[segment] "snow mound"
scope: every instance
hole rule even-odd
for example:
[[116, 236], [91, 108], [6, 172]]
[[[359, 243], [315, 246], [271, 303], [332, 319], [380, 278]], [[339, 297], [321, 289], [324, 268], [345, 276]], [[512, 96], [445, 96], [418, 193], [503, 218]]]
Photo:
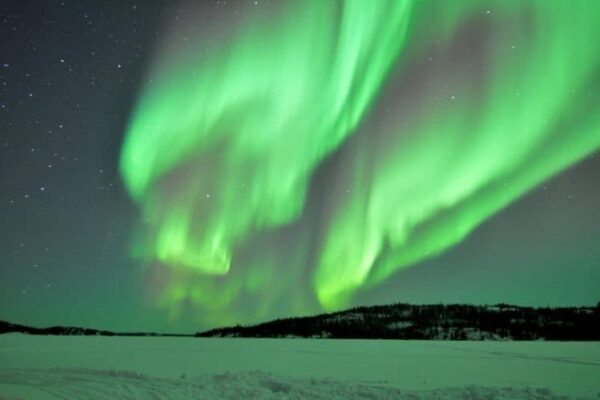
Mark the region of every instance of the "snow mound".
[[306, 379], [281, 376], [259, 371], [231, 372], [193, 376], [183, 375], [177, 379], [158, 378], [128, 371], [81, 369], [15, 369], [0, 371], [0, 400], [33, 399], [122, 399], [127, 400], [150, 399], [276, 399], [280, 400], [291, 399], [395, 399], [428, 400], [473, 399], [513, 400], [528, 399], [540, 400], [553, 399], [569, 399], [569, 397], [559, 396], [545, 388], [511, 388], [475, 386], [443, 388], [424, 391], [403, 390], [389, 385], [384, 382], [356, 382], [328, 379]]

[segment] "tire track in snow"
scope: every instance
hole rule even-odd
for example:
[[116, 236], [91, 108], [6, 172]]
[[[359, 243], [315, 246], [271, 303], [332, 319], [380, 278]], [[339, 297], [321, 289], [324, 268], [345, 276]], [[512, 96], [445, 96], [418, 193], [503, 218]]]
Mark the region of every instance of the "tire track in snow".
[[546, 400], [571, 399], [564, 396], [558, 396], [549, 390], [542, 388], [507, 388], [468, 386], [421, 391], [404, 390], [379, 383], [360, 383], [323, 378], [303, 379], [278, 376], [260, 371], [252, 371], [236, 373], [208, 374], [188, 378], [183, 376], [179, 379], [169, 379], [149, 376], [129, 371], [60, 368], [58, 369], [0, 369], [0, 400], [8, 399], [2, 391], [2, 384], [15, 385], [46, 393], [50, 399], [73, 400], [77, 399], [104, 400], [122, 399], [127, 400], [151, 399], [157, 400], [222, 399], [333, 399], [346, 399], [350, 400], [367, 399], [402, 399], [425, 400], [482, 399], [511, 400], [527, 399]]

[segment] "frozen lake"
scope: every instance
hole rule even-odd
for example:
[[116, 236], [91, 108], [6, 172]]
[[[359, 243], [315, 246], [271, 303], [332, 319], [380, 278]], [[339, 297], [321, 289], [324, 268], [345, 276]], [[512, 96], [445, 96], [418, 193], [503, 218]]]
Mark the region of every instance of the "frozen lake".
[[555, 399], [559, 396], [600, 399], [600, 343], [510, 342], [371, 341], [367, 340], [229, 339], [94, 337], [53, 337], [0, 334], [0, 399], [147, 399], [185, 399], [238, 398], [283, 399], [320, 398], [363, 398], [378, 399], [401, 398], [424, 399], [485, 398], [506, 399]]

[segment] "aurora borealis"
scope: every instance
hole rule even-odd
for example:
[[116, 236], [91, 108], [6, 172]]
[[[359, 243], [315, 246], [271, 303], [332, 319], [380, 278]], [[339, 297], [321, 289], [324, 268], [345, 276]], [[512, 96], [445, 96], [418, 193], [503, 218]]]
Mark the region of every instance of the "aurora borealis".
[[417, 302], [513, 303], [533, 306], [596, 304], [600, 288], [600, 44], [600, 6], [593, 1], [541, 0], [506, 1], [496, 0], [322, 0], [177, 0], [101, 2], [6, 0], [0, 8], [0, 236], [0, 319], [26, 324], [87, 326], [100, 329], [190, 332], [225, 324], [257, 322], [366, 304]]
[[[590, 38], [600, 36], [600, 7], [592, 2], [536, 1], [518, 3], [475, 2], [349, 1], [339, 2], [302, 1], [282, 4], [269, 14], [248, 10], [229, 38], [219, 43], [212, 55], [186, 55], [161, 63], [151, 84], [144, 89], [130, 121], [121, 159], [121, 173], [146, 222], [135, 245], [134, 253], [171, 270], [160, 301], [175, 310], [186, 301], [222, 315], [242, 297], [249, 297], [263, 309], [283, 295], [296, 297], [300, 310], [312, 295], [325, 310], [348, 306], [355, 291], [380, 282], [396, 272], [455, 246], [485, 220], [545, 180], [600, 148], [600, 109], [586, 89], [599, 82], [600, 45]], [[327, 189], [315, 194], [316, 210], [306, 210], [307, 197], [322, 165], [333, 156], [339, 165], [326, 178]], [[466, 55], [459, 59], [452, 41], [483, 24]], [[417, 68], [428, 60], [432, 47], [452, 62], [441, 71]], [[286, 243], [263, 238], [282, 229], [292, 230]], [[306, 273], [311, 277], [302, 283], [277, 279], [278, 274], [297, 276]]]

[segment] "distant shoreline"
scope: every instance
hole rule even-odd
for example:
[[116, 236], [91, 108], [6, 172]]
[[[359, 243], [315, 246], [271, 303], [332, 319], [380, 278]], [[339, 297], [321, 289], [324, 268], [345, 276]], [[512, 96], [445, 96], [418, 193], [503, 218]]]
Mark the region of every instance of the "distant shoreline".
[[159, 333], [153, 332], [118, 332], [88, 328], [74, 327], [56, 326], [40, 328], [18, 324], [14, 324], [4, 321], [0, 321], [0, 334], [11, 333], [19, 333], [31, 335], [65, 336], [108, 336], [131, 337], [194, 337], [193, 334]]
[[439, 340], [550, 341], [600, 341], [600, 303], [594, 307], [527, 307], [504, 304], [491, 305], [443, 304], [415, 305], [399, 303], [390, 305], [356, 307], [348, 310], [312, 316], [285, 318], [248, 326], [239, 325], [213, 329], [193, 334], [142, 332], [118, 332], [78, 327], [53, 326], [40, 328], [0, 321], [0, 333], [19, 333], [31, 335], [71, 336], [165, 337], [216, 338], [273, 338], [358, 339], [419, 340]]

